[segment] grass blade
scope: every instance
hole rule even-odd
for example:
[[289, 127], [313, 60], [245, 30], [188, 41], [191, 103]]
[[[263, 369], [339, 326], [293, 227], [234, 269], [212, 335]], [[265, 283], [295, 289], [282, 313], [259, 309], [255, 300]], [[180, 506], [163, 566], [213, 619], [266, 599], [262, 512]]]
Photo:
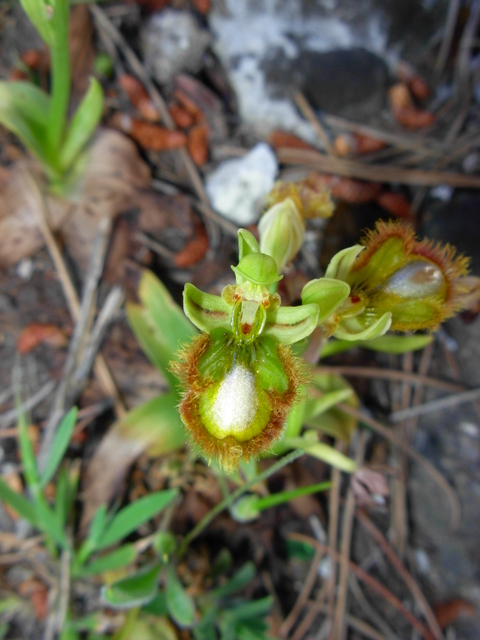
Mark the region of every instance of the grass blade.
[[74, 407], [65, 415], [60, 424], [55, 435], [43, 474], [42, 474], [40, 483], [42, 487], [45, 487], [54, 475], [62, 459], [69, 444], [76, 422], [78, 410]]

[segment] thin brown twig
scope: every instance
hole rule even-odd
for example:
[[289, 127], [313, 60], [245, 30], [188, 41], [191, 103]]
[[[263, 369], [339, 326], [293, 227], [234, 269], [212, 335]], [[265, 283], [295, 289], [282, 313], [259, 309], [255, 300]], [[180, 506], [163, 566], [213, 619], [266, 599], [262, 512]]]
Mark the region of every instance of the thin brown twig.
[[471, 390], [445, 397], [422, 404], [394, 412], [390, 414], [389, 419], [393, 422], [398, 422], [415, 417], [448, 408], [456, 407], [460, 404], [477, 400], [480, 398], [480, 388], [476, 388]]
[[295, 101], [302, 114], [309, 122], [317, 134], [325, 149], [329, 155], [334, 155], [334, 150], [329, 139], [329, 137], [323, 126], [305, 97], [301, 92], [295, 93]]
[[[68, 308], [73, 320], [77, 319], [80, 308], [79, 298], [63, 257], [49, 225], [49, 213], [47, 204], [38, 184], [30, 173], [25, 172], [24, 177], [27, 185], [26, 196], [36, 217], [58, 275], [67, 303]], [[113, 399], [116, 416], [120, 418], [126, 415], [126, 409], [106, 362], [101, 354], [97, 354], [95, 361], [94, 371], [104, 393]]]
[[421, 608], [426, 619], [434, 636], [438, 640], [443, 640], [443, 634], [436, 618], [422, 591], [413, 577], [406, 568], [382, 534], [378, 529], [363, 511], [357, 510], [355, 515], [362, 525], [370, 534], [381, 548], [391, 563], [402, 578]]
[[[355, 498], [351, 484], [348, 490], [344, 512], [343, 530], [340, 551], [340, 561], [339, 565], [340, 571], [337, 602], [333, 628], [329, 636], [333, 640], [344, 640], [346, 631], [345, 622], [345, 614], [347, 610], [348, 586], [350, 552], [353, 528], [355, 509]], [[362, 465], [364, 459], [366, 443], [369, 434], [365, 431], [361, 431], [358, 448], [355, 460], [358, 468]]]
[[[307, 631], [309, 631], [313, 622], [318, 614], [318, 612], [312, 609], [310, 609], [292, 636], [290, 640], [301, 640]], [[324, 600], [327, 593], [328, 583], [325, 583], [322, 587], [316, 599], [316, 603], [322, 603]]]
[[386, 369], [378, 367], [365, 367], [344, 365], [338, 366], [321, 366], [315, 368], [314, 372], [320, 374], [330, 373], [354, 377], [371, 378], [376, 378], [400, 381], [405, 381], [411, 384], [429, 386], [453, 392], [462, 392], [467, 390], [464, 386], [457, 383], [436, 379], [425, 375], [396, 370]]
[[422, 455], [406, 443], [399, 440], [391, 430], [380, 422], [351, 407], [344, 403], [339, 403], [336, 408], [350, 415], [371, 428], [393, 444], [401, 448], [410, 457], [421, 465], [424, 469], [444, 491], [449, 500], [451, 508], [450, 525], [451, 529], [455, 530], [458, 528], [460, 520], [460, 507], [456, 493], [441, 473]]
[[451, 47], [456, 25], [458, 13], [461, 4], [461, 0], [450, 0], [444, 34], [439, 52], [434, 67], [434, 83], [437, 84], [444, 70]]
[[[385, 636], [377, 631], [366, 622], [354, 616], [347, 614], [345, 617], [345, 622], [348, 626], [353, 628], [372, 640], [386, 640]], [[315, 602], [308, 602], [307, 606], [316, 611], [326, 613], [328, 612], [328, 606], [324, 604]]]
[[[349, 567], [356, 576], [369, 587], [377, 593], [402, 614], [417, 631], [427, 640], [433, 640], [430, 630], [411, 613], [396, 596], [389, 591], [386, 587], [356, 564], [352, 561], [349, 561]], [[331, 552], [328, 546], [304, 534], [293, 532], [286, 536], [290, 539], [310, 544], [316, 549], [322, 550], [329, 553], [336, 562], [340, 562], [341, 557], [340, 554]]]
[[303, 587], [292, 609], [280, 627], [279, 634], [281, 638], [286, 638], [291, 629], [295, 624], [308, 599], [317, 579], [318, 571], [318, 566], [325, 554], [316, 549], [315, 555], [304, 582]]
[[350, 573], [349, 580], [349, 585], [352, 595], [356, 600], [361, 609], [363, 614], [372, 621], [385, 636], [389, 640], [400, 640], [387, 623], [381, 616], [377, 609], [372, 606], [364, 594], [357, 578], [353, 573]]
[[[332, 473], [332, 485], [329, 498], [329, 521], [328, 544], [332, 552], [337, 551], [338, 525], [339, 521], [340, 499], [341, 473], [339, 469], [334, 467]], [[335, 563], [332, 563], [330, 574], [328, 581], [328, 614], [329, 628], [332, 628], [333, 624], [336, 585], [337, 579], [337, 567]], [[343, 453], [346, 453], [346, 443], [337, 438], [335, 445], [335, 449]]]
[[314, 169], [323, 173], [332, 174], [363, 180], [378, 182], [391, 182], [421, 186], [448, 185], [454, 187], [472, 188], [476, 189], [480, 188], [480, 177], [451, 172], [435, 171], [427, 171], [419, 169], [406, 169], [391, 165], [370, 165], [358, 161], [328, 156], [312, 150], [291, 148], [279, 148], [277, 152], [277, 157], [281, 163]]

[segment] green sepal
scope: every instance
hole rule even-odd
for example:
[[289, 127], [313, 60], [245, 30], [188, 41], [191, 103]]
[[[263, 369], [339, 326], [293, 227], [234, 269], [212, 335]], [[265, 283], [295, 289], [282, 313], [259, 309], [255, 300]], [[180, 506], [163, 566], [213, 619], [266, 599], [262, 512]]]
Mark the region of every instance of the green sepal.
[[88, 89], [80, 104], [74, 114], [69, 125], [64, 142], [62, 145], [59, 156], [59, 164], [62, 171], [66, 171], [71, 168], [81, 151], [85, 146], [93, 134], [101, 118], [103, 112], [104, 98], [103, 90], [99, 82], [95, 78], [91, 78]]
[[248, 254], [260, 252], [259, 245], [256, 239], [251, 232], [245, 229], [238, 229], [238, 251], [239, 261]]
[[319, 310], [317, 304], [308, 304], [296, 307], [280, 307], [269, 313], [267, 311], [267, 320], [263, 335], [273, 337], [279, 342], [283, 344], [292, 344], [297, 342], [310, 335], [316, 327], [318, 322]]
[[350, 293], [350, 286], [345, 282], [341, 280], [330, 278], [320, 278], [309, 282], [304, 287], [302, 291], [302, 304], [316, 303], [319, 307], [319, 311], [318, 324], [325, 322], [340, 306], [348, 297]]
[[364, 248], [362, 245], [355, 245], [337, 253], [331, 260], [326, 271], [325, 276], [327, 278], [333, 278], [345, 281], [358, 255]]
[[231, 330], [232, 307], [228, 305], [222, 297], [203, 292], [188, 282], [185, 286], [183, 296], [185, 314], [194, 325], [203, 332], [210, 333], [216, 329]]
[[367, 340], [381, 336], [387, 332], [391, 325], [392, 321], [392, 314], [387, 312], [366, 328], [354, 317], [343, 321], [335, 330], [334, 335], [338, 339], [350, 341]]
[[278, 275], [277, 265], [275, 261], [271, 256], [261, 253], [249, 253], [243, 256], [236, 267], [232, 265], [232, 269], [235, 273], [237, 277], [237, 284], [243, 284], [244, 281], [248, 281], [254, 284], [267, 287], [281, 280], [284, 276]]

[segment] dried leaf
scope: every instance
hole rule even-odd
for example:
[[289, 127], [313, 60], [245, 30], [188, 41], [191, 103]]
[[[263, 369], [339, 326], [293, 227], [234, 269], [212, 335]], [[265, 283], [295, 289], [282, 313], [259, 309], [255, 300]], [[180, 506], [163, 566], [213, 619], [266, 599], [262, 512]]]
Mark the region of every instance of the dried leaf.
[[175, 88], [179, 90], [184, 100], [188, 100], [189, 107], [182, 103], [185, 108], [191, 112], [196, 123], [205, 122], [208, 127], [210, 140], [221, 141], [225, 139], [228, 135], [228, 127], [226, 121], [224, 104], [215, 93], [195, 77], [185, 74], [179, 74], [175, 80]]
[[162, 151], [169, 150], [181, 147], [187, 145], [187, 138], [184, 133], [177, 131], [173, 131], [163, 127], [136, 119], [124, 114], [117, 114], [111, 119], [110, 124], [116, 128], [127, 134], [143, 148], [148, 150], [157, 151]]
[[193, 127], [188, 134], [187, 148], [195, 164], [200, 167], [206, 163], [208, 159], [208, 129], [206, 124], [200, 124]]
[[320, 189], [322, 186], [330, 189], [332, 197], [351, 203], [356, 204], [364, 203], [376, 199], [381, 190], [381, 185], [378, 183], [361, 181], [343, 177], [316, 173], [312, 173], [306, 181], [306, 184], [316, 189]]
[[179, 268], [187, 268], [191, 267], [204, 258], [208, 250], [209, 246], [208, 238], [204, 229], [201, 227], [194, 238], [190, 240], [180, 252], [176, 254], [174, 261], [175, 266]]
[[409, 87], [411, 92], [417, 99], [422, 101], [427, 99], [430, 95], [431, 92], [428, 84], [421, 76], [415, 75], [409, 83]]
[[192, 0], [192, 3], [197, 11], [203, 15], [207, 14], [209, 11], [211, 7], [211, 0]]
[[64, 347], [68, 341], [66, 335], [58, 326], [46, 323], [31, 323], [23, 329], [17, 341], [17, 350], [23, 355], [35, 349], [39, 344], [43, 343], [53, 347]]
[[42, 52], [37, 49], [31, 49], [22, 53], [20, 57], [21, 61], [28, 67], [32, 70], [37, 70], [41, 62], [42, 56]]
[[203, 115], [201, 111], [194, 101], [189, 97], [187, 96], [185, 92], [180, 89], [176, 89], [174, 93], [175, 98], [190, 114], [195, 122], [197, 122], [203, 118]]
[[401, 125], [411, 129], [418, 129], [430, 126], [436, 121], [436, 115], [431, 112], [413, 107], [411, 108], [407, 108], [394, 111], [394, 117]]
[[169, 111], [171, 116], [174, 121], [175, 125], [179, 128], [184, 129], [189, 128], [193, 123], [193, 117], [190, 112], [183, 107], [177, 104], [173, 103], [169, 105]]
[[134, 107], [136, 108], [144, 119], [152, 123], [159, 122], [160, 118], [159, 114], [152, 101], [148, 93], [140, 81], [135, 77], [129, 74], [122, 74], [119, 78], [119, 83], [121, 87]]
[[441, 628], [444, 629], [452, 624], [460, 617], [466, 616], [471, 617], [475, 615], [476, 609], [473, 604], [463, 599], [457, 598], [452, 599], [435, 606], [434, 613]]
[[37, 619], [42, 620], [46, 618], [48, 613], [48, 589], [43, 583], [34, 579], [30, 578], [23, 581], [19, 586], [19, 592], [21, 596], [29, 598], [33, 607]]
[[316, 150], [314, 147], [295, 135], [288, 132], [277, 129], [271, 132], [268, 138], [268, 142], [272, 147], [276, 149], [284, 147], [291, 148], [298, 148], [303, 149]]
[[[12, 471], [2, 476], [2, 478], [9, 487], [9, 488], [19, 494], [23, 494], [24, 487], [20, 476], [16, 471], [12, 470]], [[19, 513], [5, 501], [3, 501], [3, 507], [13, 521], [16, 521], [20, 519]]]
[[398, 111], [406, 109], [414, 108], [413, 100], [408, 87], [405, 83], [399, 83], [394, 85], [389, 89], [388, 94], [388, 98], [391, 109], [394, 114]]

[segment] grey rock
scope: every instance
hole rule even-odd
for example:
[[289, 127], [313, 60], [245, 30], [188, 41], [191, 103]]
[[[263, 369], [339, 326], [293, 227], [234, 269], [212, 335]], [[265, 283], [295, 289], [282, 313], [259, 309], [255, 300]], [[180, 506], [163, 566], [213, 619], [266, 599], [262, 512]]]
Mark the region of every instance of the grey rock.
[[143, 36], [144, 46], [144, 53], [147, 69], [160, 84], [169, 84], [177, 74], [183, 71], [196, 73], [201, 69], [203, 55], [211, 40], [210, 34], [200, 26], [195, 17], [187, 12], [168, 9], [157, 13], [153, 14], [146, 25]]

